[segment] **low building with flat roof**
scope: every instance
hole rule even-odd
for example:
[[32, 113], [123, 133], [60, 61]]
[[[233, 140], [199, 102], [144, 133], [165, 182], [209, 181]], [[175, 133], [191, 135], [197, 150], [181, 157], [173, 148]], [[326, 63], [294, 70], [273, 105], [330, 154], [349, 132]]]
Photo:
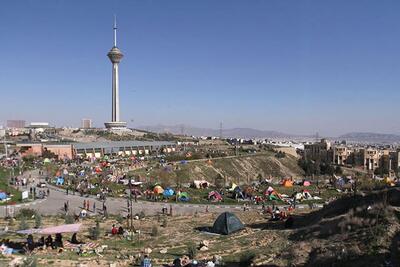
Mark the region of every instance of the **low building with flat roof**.
[[105, 142], [73, 143], [74, 155], [82, 157], [101, 157], [105, 155], [146, 155], [155, 152], [159, 153], [161, 152], [168, 153], [176, 151], [177, 144], [175, 142], [163, 141], [108, 141], [110, 142], [105, 141]]
[[51, 152], [61, 159], [66, 158], [71, 159], [75, 157], [102, 157], [105, 155], [147, 155], [155, 152], [158, 153], [168, 153], [176, 151], [177, 144], [173, 142], [163, 141], [111, 141], [107, 142], [99, 142], [77, 143], [59, 144], [61, 143], [17, 143], [16, 146], [19, 152], [24, 156], [30, 155], [37, 156], [42, 156], [46, 150]]

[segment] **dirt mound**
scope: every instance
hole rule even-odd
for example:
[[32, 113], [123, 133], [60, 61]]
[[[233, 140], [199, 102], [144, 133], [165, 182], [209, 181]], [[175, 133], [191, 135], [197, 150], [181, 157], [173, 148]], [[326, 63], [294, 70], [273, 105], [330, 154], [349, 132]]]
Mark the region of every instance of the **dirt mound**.
[[[293, 248], [297, 253], [290, 253], [295, 265], [310, 266], [400, 266], [399, 251], [400, 221], [400, 188], [392, 188], [373, 192], [365, 195], [348, 196], [331, 203], [322, 209], [301, 217], [296, 217], [294, 225], [296, 229], [289, 237], [294, 243]], [[296, 255], [304, 255], [297, 258]], [[308, 248], [303, 251], [302, 247]], [[300, 243], [304, 245], [296, 246]], [[304, 257], [305, 253], [309, 257]]]

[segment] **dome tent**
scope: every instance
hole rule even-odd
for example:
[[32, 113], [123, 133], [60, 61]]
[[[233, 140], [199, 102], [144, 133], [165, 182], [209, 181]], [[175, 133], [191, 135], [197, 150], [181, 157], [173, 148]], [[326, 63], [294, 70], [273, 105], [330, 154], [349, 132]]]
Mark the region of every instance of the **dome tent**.
[[165, 197], [170, 197], [174, 195], [175, 193], [173, 189], [169, 187], [168, 188], [164, 190], [163, 195]]
[[235, 214], [229, 212], [225, 212], [221, 214], [220, 214], [217, 219], [216, 219], [212, 228], [212, 232], [215, 233], [219, 234], [228, 235], [237, 231], [244, 229], [244, 226], [241, 221], [237, 218]]

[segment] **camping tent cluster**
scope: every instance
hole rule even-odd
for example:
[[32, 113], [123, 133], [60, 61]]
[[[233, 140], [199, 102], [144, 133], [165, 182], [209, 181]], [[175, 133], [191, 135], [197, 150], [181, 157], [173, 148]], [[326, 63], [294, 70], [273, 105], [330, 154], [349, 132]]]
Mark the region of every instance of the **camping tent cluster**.
[[147, 199], [158, 200], [160, 196], [164, 199], [169, 199], [173, 197], [174, 195], [179, 201], [186, 202], [190, 200], [189, 195], [187, 192], [183, 192], [179, 190], [176, 193], [171, 187], [167, 187], [165, 190], [161, 185], [157, 184], [153, 187], [152, 191], [151, 189], [146, 190], [144, 193]]

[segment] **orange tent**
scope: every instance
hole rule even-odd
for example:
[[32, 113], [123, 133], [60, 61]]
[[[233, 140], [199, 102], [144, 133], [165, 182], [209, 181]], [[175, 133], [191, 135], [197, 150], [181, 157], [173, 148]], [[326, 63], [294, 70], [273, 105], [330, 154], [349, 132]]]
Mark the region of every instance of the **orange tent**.
[[293, 185], [293, 181], [288, 180], [284, 180], [282, 184], [284, 187], [292, 187]]
[[154, 187], [153, 192], [156, 194], [161, 194], [165, 191], [164, 190], [161, 186], [158, 185]]

